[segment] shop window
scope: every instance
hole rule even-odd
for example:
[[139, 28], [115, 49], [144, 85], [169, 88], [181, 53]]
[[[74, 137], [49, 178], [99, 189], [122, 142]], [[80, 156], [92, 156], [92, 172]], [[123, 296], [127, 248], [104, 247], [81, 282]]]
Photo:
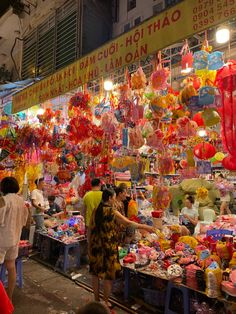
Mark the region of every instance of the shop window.
[[177, 4], [178, 3], [182, 1], [183, 0], [165, 0], [165, 7], [167, 8]]
[[136, 7], [136, 0], [127, 0], [127, 10], [128, 12]]
[[124, 25], [124, 32], [126, 32], [130, 30], [130, 23], [128, 23]]
[[137, 17], [134, 21], [134, 26], [136, 26], [140, 24], [141, 22], [141, 16]]
[[153, 15], [159, 14], [159, 13], [163, 11], [163, 3], [159, 3], [153, 6]]

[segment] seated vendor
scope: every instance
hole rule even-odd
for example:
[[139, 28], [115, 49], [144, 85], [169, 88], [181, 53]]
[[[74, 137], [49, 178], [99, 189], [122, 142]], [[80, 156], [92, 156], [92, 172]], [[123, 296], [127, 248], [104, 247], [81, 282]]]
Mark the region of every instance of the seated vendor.
[[62, 212], [61, 208], [55, 203], [55, 196], [51, 195], [52, 196], [48, 196], [49, 207], [50, 207], [46, 213], [48, 215], [52, 217], [58, 217]]
[[197, 210], [193, 207], [194, 201], [194, 197], [192, 196], [187, 196], [185, 200], [185, 206], [181, 211], [182, 225], [186, 226], [190, 232], [191, 235], [195, 233], [194, 232], [196, 226], [198, 222], [198, 214]]

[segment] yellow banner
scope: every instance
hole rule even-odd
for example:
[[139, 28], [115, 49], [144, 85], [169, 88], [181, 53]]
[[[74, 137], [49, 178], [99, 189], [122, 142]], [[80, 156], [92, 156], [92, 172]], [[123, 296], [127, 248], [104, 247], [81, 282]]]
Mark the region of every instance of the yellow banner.
[[13, 101], [12, 112], [16, 113], [32, 106], [66, 93], [88, 82], [103, 76], [106, 77], [110, 72], [127, 65], [138, 61], [146, 56], [199, 32], [230, 19], [236, 16], [236, 0], [184, 0], [184, 1], [159, 15], [152, 18], [137, 27], [106, 44], [101, 47], [64, 68], [25, 89], [13, 96]]

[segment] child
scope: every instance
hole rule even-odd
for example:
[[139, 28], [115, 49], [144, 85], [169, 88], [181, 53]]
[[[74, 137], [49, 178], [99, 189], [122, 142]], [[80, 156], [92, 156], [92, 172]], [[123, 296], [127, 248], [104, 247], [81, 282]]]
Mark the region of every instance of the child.
[[49, 207], [50, 207], [46, 213], [48, 215], [52, 217], [56, 217], [60, 216], [60, 215], [62, 212], [61, 208], [55, 203], [55, 196], [51, 195], [52, 196], [48, 196]]

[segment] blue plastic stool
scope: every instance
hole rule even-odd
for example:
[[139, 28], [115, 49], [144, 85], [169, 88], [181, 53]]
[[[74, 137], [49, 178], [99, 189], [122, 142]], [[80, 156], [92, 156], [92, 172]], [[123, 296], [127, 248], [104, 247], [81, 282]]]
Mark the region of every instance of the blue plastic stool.
[[175, 285], [173, 282], [169, 281], [168, 282], [167, 291], [166, 295], [165, 304], [165, 314], [178, 314], [179, 312], [174, 311], [171, 307], [171, 303], [172, 295], [176, 289], [177, 290], [182, 293], [182, 302], [183, 306], [184, 314], [188, 314], [190, 313], [190, 309], [189, 292], [188, 288], [187, 288], [183, 286]]
[[80, 258], [81, 258], [80, 253], [80, 242], [76, 242], [76, 243], [67, 244], [63, 244], [61, 247], [60, 251], [60, 255], [64, 256], [63, 257], [63, 271], [65, 274], [70, 267], [69, 262], [69, 253], [71, 249], [77, 250], [76, 251], [76, 267], [79, 268], [80, 268], [81, 261]]
[[[22, 288], [23, 286], [23, 273], [22, 260], [21, 258], [17, 258], [16, 261], [16, 270], [17, 276], [16, 283], [19, 288]], [[5, 286], [7, 286], [7, 272], [6, 268], [4, 264], [0, 264], [0, 279], [4, 285]]]

